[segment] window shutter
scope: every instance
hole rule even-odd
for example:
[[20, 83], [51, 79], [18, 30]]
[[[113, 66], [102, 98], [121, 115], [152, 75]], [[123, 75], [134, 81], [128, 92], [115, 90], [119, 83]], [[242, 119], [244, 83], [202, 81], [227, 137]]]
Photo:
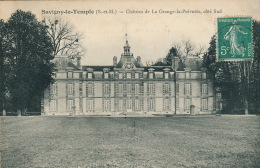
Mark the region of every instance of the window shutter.
[[58, 83], [56, 83], [55, 86], [56, 96], [58, 96]]
[[68, 97], [68, 83], [66, 83], [66, 97]]

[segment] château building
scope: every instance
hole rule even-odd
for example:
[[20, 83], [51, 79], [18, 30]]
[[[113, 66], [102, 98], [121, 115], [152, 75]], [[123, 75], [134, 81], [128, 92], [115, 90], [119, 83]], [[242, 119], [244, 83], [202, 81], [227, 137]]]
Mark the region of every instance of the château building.
[[174, 58], [171, 66], [143, 66], [140, 56], [134, 57], [130, 50], [130, 46], [127, 40], [123, 52], [119, 60], [114, 55], [111, 66], [82, 66], [78, 57], [76, 63], [71, 62], [69, 58], [65, 56], [57, 56], [54, 60], [56, 65], [55, 82], [45, 91], [42, 106], [43, 115], [109, 115], [132, 114], [189, 114], [194, 111], [197, 114], [212, 114], [220, 107], [219, 103], [216, 99], [216, 95], [214, 91], [212, 82], [207, 73], [206, 69], [202, 68], [202, 59], [198, 57], [190, 57], [186, 58], [184, 65], [180, 66], [179, 58]]

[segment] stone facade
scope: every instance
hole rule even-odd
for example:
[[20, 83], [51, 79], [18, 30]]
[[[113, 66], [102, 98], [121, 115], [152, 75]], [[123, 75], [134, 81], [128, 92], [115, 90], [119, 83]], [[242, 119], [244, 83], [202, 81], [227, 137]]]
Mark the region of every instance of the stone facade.
[[130, 47], [127, 40], [124, 48], [124, 52], [118, 62], [116, 55], [113, 59], [113, 65], [109, 66], [81, 66], [79, 57], [74, 64], [65, 56], [57, 56], [54, 60], [57, 70], [55, 73], [55, 82], [44, 92], [43, 107], [43, 115], [100, 115], [139, 114], [191, 114], [191, 105], [196, 106], [192, 109], [197, 114], [211, 114], [215, 112], [215, 98], [213, 86], [211, 80], [208, 78], [206, 70], [202, 68], [202, 60], [198, 57], [188, 57], [181, 68], [179, 65], [179, 58], [174, 58], [173, 66], [143, 66], [141, 62], [141, 56], [135, 58], [130, 51]]

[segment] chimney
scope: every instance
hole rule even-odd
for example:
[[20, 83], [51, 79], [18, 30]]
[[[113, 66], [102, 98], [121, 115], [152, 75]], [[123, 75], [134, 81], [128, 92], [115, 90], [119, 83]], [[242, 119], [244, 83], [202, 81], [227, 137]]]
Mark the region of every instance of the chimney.
[[172, 67], [174, 70], [175, 71], [179, 68], [179, 64], [180, 60], [179, 57], [173, 57], [172, 63]]
[[81, 57], [77, 57], [77, 66], [80, 70], [81, 68]]
[[113, 58], [113, 66], [116, 66], [117, 64], [117, 57], [115, 55]]
[[137, 56], [137, 63], [140, 64], [141, 64], [141, 57], [139, 56]]

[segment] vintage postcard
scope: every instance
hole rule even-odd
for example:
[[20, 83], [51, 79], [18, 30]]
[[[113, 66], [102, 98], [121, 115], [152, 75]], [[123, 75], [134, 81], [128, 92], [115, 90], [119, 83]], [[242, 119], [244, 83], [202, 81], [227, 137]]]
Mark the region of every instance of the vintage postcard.
[[68, 168], [139, 167], [169, 168], [190, 167], [259, 167], [260, 145], [259, 133], [260, 109], [260, 0], [218, 0], [144, 0], [140, 1], [136, 0], [99, 0], [69, 1], [0, 1], [0, 167], [29, 168], [52, 168], [57, 167]]

